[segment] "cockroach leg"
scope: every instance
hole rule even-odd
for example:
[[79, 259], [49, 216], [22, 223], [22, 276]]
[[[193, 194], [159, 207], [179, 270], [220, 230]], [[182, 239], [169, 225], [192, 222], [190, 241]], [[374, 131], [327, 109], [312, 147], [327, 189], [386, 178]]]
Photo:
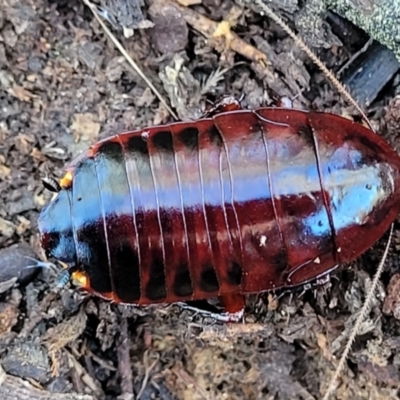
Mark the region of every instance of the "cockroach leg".
[[331, 286], [330, 279], [331, 275], [329, 273], [319, 277], [314, 281], [308, 283], [303, 286], [303, 291], [299, 297], [301, 297], [306, 291], [311, 290], [321, 289], [325, 290], [329, 288]]
[[239, 312], [243, 312], [243, 311], [245, 307], [245, 296], [241, 294], [230, 294], [228, 295], [220, 296], [220, 300], [223, 305], [225, 310], [230, 314], [235, 314]]
[[227, 322], [225, 323], [234, 322], [239, 322], [243, 321], [244, 313], [244, 307], [243, 309], [233, 313], [227, 312], [225, 312], [218, 314], [213, 313], [209, 316], [221, 322]]
[[285, 96], [282, 96], [278, 101], [278, 102], [277, 106], [280, 107], [291, 109], [293, 108], [293, 102], [289, 97]]
[[218, 308], [206, 301], [195, 301], [181, 302], [177, 303], [182, 309], [189, 310], [204, 316], [210, 317], [218, 321], [225, 322], [239, 322], [243, 319], [245, 306], [245, 297], [242, 295], [233, 295], [227, 295], [220, 297], [220, 300], [224, 306], [223, 310]]
[[[205, 316], [209, 316], [212, 314], [218, 313], [218, 309], [214, 306], [209, 303], [205, 300], [198, 300], [200, 301], [195, 300], [197, 301], [178, 302], [174, 303], [177, 305], [183, 310], [187, 310], [192, 311], [196, 314], [199, 314]], [[213, 309], [213, 311], [210, 310]]]
[[71, 279], [71, 277], [76, 269], [75, 265], [72, 265], [65, 263], [59, 261], [59, 262], [63, 268], [58, 274], [57, 280], [56, 289], [61, 289], [65, 287]]
[[44, 261], [37, 260], [33, 258], [27, 256], [25, 257], [35, 262], [35, 264], [30, 265], [25, 268], [44, 268], [52, 270], [57, 276], [56, 283], [56, 289], [60, 289], [66, 285], [70, 279], [71, 275], [71, 271], [75, 268], [67, 264], [58, 260], [58, 263], [64, 268], [60, 271], [59, 267], [53, 263]]
[[238, 322], [242, 321], [244, 314], [244, 309], [238, 311], [233, 313], [220, 311], [216, 312], [210, 312], [210, 311], [191, 306], [185, 303], [178, 303], [182, 308], [187, 310], [194, 311], [194, 312], [203, 316], [206, 316], [221, 322]]
[[70, 271], [70, 275], [73, 285], [83, 289], [90, 290], [89, 278], [88, 277], [84, 272], [77, 270], [73, 270], [75, 271]]
[[70, 272], [67, 268], [66, 270], [62, 270], [59, 274], [57, 278], [57, 282], [56, 287], [58, 289], [64, 288], [70, 280], [71, 276]]
[[242, 108], [240, 103], [241, 99], [239, 99], [239, 100], [232, 96], [224, 96], [212, 105], [210, 109], [206, 110], [202, 118], [209, 118], [214, 116], [220, 113], [231, 111], [241, 110]]

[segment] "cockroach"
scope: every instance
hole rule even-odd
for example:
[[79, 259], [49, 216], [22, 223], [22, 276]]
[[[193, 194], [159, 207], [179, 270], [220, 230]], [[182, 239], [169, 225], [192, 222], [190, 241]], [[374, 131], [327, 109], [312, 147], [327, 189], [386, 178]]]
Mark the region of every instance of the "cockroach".
[[340, 265], [354, 260], [373, 245], [388, 229], [400, 211], [400, 158], [386, 141], [364, 126], [333, 114], [267, 107], [250, 110], [241, 109], [236, 102], [224, 101], [198, 121], [180, 122], [118, 134], [96, 143], [66, 167], [66, 175], [60, 180], [58, 193], [42, 212], [38, 222], [42, 245], [47, 254], [71, 266], [73, 279], [88, 291], [115, 302], [141, 305], [206, 299], [219, 296], [231, 321], [241, 314], [244, 307], [244, 295], [280, 289], [289, 289], [324, 277]]

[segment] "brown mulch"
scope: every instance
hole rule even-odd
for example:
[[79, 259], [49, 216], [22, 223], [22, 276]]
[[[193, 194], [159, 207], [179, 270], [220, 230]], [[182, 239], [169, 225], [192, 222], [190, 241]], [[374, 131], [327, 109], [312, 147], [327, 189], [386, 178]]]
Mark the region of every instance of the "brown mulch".
[[[84, 294], [69, 286], [59, 292], [54, 291], [57, 275], [53, 268], [23, 268], [35, 262], [25, 256], [46, 260], [38, 242], [37, 219], [40, 211], [52, 196], [43, 187], [41, 179], [47, 175], [61, 177], [63, 165], [87, 146], [113, 133], [173, 121], [166, 110], [137, 74], [131, 69], [82, 2], [62, 0], [3, 0], [0, 9], [0, 399], [11, 399], [165, 399], [319, 399], [325, 391], [380, 259], [385, 242], [381, 241], [350, 267], [339, 269], [330, 287], [284, 295], [278, 299], [273, 296], [250, 296], [247, 301], [246, 324], [222, 325], [173, 305], [136, 308], [115, 305]], [[250, 8], [241, 8], [235, 1], [205, 0], [186, 9], [166, 1], [133, 2], [129, 7], [123, 0], [105, 0], [99, 3], [113, 32], [182, 119], [198, 118], [208, 104], [225, 94], [242, 97], [245, 108], [276, 104], [283, 96], [292, 99], [295, 107], [328, 111], [349, 116], [356, 113], [280, 27]], [[400, 237], [397, 225], [387, 267], [369, 314], [361, 329], [336, 392], [336, 399], [397, 399], [400, 385], [400, 303], [398, 298]], [[354, 27], [351, 36], [342, 36], [331, 18], [332, 27], [323, 21], [315, 25], [313, 49], [328, 67], [338, 71], [369, 39]], [[375, 127], [399, 150], [400, 103], [395, 97], [400, 93], [400, 77], [398, 73], [384, 88], [367, 111]], [[293, 28], [301, 30], [307, 16], [295, 1], [277, 2], [274, 8]], [[201, 26], [192, 26], [193, 15], [203, 17]], [[220, 35], [212, 35], [218, 26]], [[228, 25], [217, 25], [223, 19]]]

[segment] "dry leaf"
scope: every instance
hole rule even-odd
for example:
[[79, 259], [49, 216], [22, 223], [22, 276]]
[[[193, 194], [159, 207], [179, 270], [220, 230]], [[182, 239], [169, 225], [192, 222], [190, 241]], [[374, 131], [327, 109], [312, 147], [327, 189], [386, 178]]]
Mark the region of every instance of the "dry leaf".
[[17, 228], [14, 224], [0, 217], [0, 235], [2, 235], [6, 237], [12, 237], [15, 232]]
[[0, 179], [3, 178], [9, 177], [11, 172], [11, 169], [4, 165], [0, 165]]
[[85, 141], [94, 142], [97, 138], [100, 131], [100, 123], [96, 122], [93, 114], [89, 113], [84, 113], [82, 114], [75, 114], [71, 128], [73, 132], [75, 142], [79, 142], [81, 140]]
[[17, 218], [19, 222], [19, 224], [17, 227], [16, 231], [18, 235], [22, 235], [31, 227], [31, 223], [28, 219], [24, 217], [19, 215]]
[[14, 84], [12, 88], [8, 89], [8, 93], [17, 98], [18, 100], [26, 102], [30, 102], [32, 98], [38, 98], [38, 96], [18, 85]]
[[59, 376], [59, 369], [60, 351], [69, 344], [76, 341], [83, 332], [86, 326], [87, 316], [81, 309], [78, 314], [62, 322], [46, 332], [43, 338], [43, 342], [49, 350], [49, 355], [52, 362], [52, 376]]

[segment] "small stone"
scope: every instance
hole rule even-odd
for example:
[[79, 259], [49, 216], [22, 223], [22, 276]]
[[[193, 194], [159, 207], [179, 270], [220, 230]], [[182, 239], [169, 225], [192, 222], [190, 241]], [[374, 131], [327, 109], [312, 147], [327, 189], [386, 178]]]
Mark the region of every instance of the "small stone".
[[20, 244], [13, 245], [5, 249], [0, 249], [0, 283], [15, 279], [22, 284], [27, 284], [32, 280], [39, 270], [37, 267], [27, 268], [29, 266], [36, 265], [34, 260], [38, 260], [38, 257], [31, 247], [25, 243], [18, 243]]
[[12, 347], [2, 361], [2, 366], [7, 373], [26, 379], [33, 379], [42, 384], [47, 383], [51, 377], [50, 372], [50, 361], [45, 347], [35, 343], [24, 342], [26, 343], [18, 344]]
[[156, 2], [150, 7], [149, 11], [155, 26], [151, 30], [151, 38], [153, 46], [162, 54], [171, 53], [176, 53], [184, 49], [188, 42], [188, 27], [179, 9], [172, 4], [161, 2]]

